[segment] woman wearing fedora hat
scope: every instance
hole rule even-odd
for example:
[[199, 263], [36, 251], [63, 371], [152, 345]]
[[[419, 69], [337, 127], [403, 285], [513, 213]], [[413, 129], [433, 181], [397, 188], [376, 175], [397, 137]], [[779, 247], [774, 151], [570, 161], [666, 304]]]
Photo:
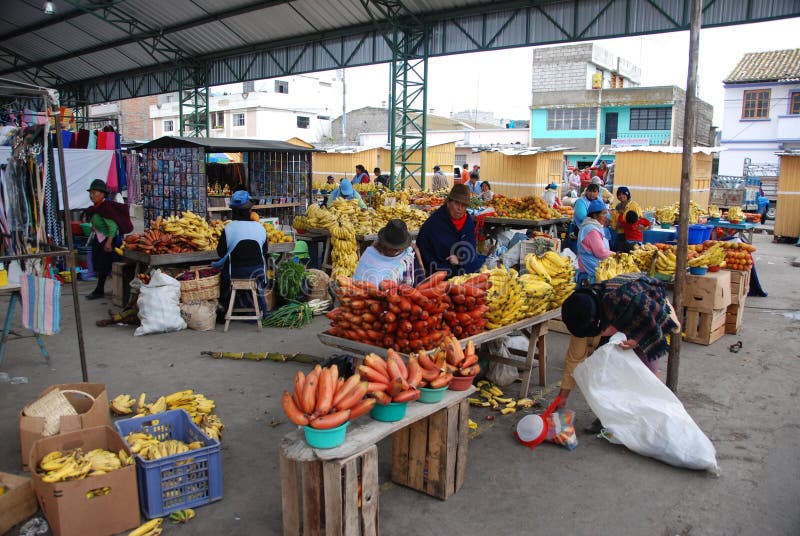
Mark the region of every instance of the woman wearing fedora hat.
[[369, 281], [377, 285], [384, 280], [389, 280], [410, 285], [414, 285], [424, 278], [424, 273], [418, 251], [412, 244], [412, 239], [405, 223], [399, 219], [392, 219], [378, 232], [378, 238], [371, 246], [366, 249], [360, 258], [352, 279], [358, 281]]
[[126, 205], [107, 199], [106, 196], [110, 193], [105, 182], [100, 179], [94, 179], [88, 190], [93, 205], [84, 210], [84, 217], [90, 220], [92, 227], [92, 233], [90, 237], [92, 252], [92, 265], [97, 277], [97, 287], [85, 298], [92, 300], [104, 297], [104, 288], [105, 282], [112, 270], [112, 264], [118, 257], [113, 249], [121, 245], [123, 235], [131, 232], [133, 227], [129, 214], [129, 210]]
[[446, 271], [449, 276], [477, 272], [484, 261], [484, 257], [477, 254], [476, 245], [476, 230], [475, 221], [466, 211], [471, 198], [469, 185], [459, 184], [452, 187], [445, 203], [424, 222], [417, 237], [417, 245], [420, 251], [424, 268], [431, 274], [437, 271]]

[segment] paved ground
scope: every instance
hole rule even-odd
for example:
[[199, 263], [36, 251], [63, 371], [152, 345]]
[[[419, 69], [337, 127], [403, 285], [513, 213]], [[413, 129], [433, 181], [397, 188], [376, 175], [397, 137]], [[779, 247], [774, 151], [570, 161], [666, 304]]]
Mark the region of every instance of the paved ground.
[[[622, 447], [579, 433], [580, 446], [573, 452], [548, 444], [532, 452], [516, 444], [510, 433], [519, 415], [485, 421], [486, 410], [472, 411], [481, 429], [469, 446], [469, 464], [464, 488], [445, 503], [390, 483], [391, 444], [380, 444], [381, 532], [387, 535], [424, 534], [516, 534], [745, 535], [753, 534], [792, 535], [800, 533], [800, 480], [798, 395], [800, 388], [800, 296], [797, 268], [789, 266], [799, 251], [792, 245], [771, 244], [769, 236], [756, 235], [758, 271], [769, 298], [748, 298], [743, 334], [725, 337], [711, 347], [683, 344], [678, 395], [692, 416], [714, 442], [722, 472], [721, 477], [676, 468], [636, 455]], [[274, 419], [284, 421], [278, 397], [300, 365], [290, 363], [218, 361], [199, 355], [204, 350], [304, 352], [322, 357], [336, 353], [318, 343], [315, 334], [326, 326], [323, 318], [301, 331], [267, 329], [260, 334], [254, 326], [233, 324], [229, 332], [185, 332], [134, 338], [130, 327], [95, 328], [94, 323], [111, 306], [109, 302], [81, 300], [91, 380], [107, 383], [110, 396], [121, 393], [157, 395], [191, 387], [215, 400], [226, 427], [223, 443], [224, 500], [198, 510], [198, 517], [188, 527], [168, 527], [165, 534], [280, 534], [281, 528], [277, 444], [292, 425], [269, 426]], [[43, 363], [31, 338], [12, 342], [0, 371], [29, 378], [27, 385], [0, 384], [0, 471], [19, 471], [17, 411], [50, 384], [81, 380], [70, 295], [64, 297], [62, 333], [46, 340], [54, 361], [52, 370]], [[567, 336], [553, 333], [548, 339], [550, 360], [548, 400], [560, 376]], [[570, 401], [581, 428], [593, 418], [578, 391]], [[739, 354], [730, 353], [728, 347], [740, 339], [744, 347]], [[83, 295], [91, 290], [88, 283], [82, 286]]]

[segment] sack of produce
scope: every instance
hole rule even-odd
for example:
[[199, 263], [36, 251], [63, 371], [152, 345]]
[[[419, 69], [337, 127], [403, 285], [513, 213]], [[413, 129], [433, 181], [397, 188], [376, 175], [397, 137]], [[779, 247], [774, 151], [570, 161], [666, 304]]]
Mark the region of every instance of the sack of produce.
[[187, 326], [181, 315], [180, 304], [181, 289], [180, 282], [158, 270], [152, 272], [149, 284], [142, 285], [137, 303], [139, 311], [138, 315], [142, 325], [133, 332], [135, 336], [175, 331], [185, 329]]
[[181, 315], [190, 329], [201, 331], [209, 331], [215, 329], [217, 312], [216, 312], [218, 300], [206, 300], [181, 303], [180, 307]]

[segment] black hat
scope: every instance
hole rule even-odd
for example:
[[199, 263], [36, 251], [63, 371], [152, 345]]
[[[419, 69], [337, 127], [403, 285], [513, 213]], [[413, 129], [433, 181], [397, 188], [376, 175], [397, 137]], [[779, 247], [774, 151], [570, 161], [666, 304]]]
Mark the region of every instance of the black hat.
[[577, 337], [593, 337], [599, 335], [608, 326], [603, 317], [599, 293], [593, 288], [578, 289], [563, 302], [561, 312], [562, 320], [571, 334]]
[[405, 223], [399, 219], [391, 219], [378, 233], [378, 239], [380, 243], [390, 248], [399, 250], [407, 248], [411, 243], [412, 239]]
[[110, 193], [106, 184], [102, 179], [94, 179], [91, 184], [87, 191], [91, 191], [94, 190], [102, 192], [106, 194]]

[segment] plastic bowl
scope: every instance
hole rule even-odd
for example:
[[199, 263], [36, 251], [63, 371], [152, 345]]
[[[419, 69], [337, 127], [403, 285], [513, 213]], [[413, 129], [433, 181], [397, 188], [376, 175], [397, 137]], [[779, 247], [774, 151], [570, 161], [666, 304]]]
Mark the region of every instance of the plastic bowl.
[[419, 390], [421, 393], [419, 400], [419, 402], [426, 403], [436, 403], [441, 401], [444, 395], [444, 392], [449, 388], [447, 386], [440, 388], [432, 388], [420, 387]]
[[734, 224], [734, 225], [742, 223], [741, 222], [741, 220], [730, 220], [728, 221], [730, 224]]
[[406, 413], [407, 402], [390, 402], [389, 404], [385, 405], [376, 404], [371, 410], [370, 415], [374, 420], [385, 422], [394, 422], [403, 419]]
[[690, 274], [695, 275], [705, 275], [708, 271], [708, 267], [700, 266], [696, 267], [691, 267], [689, 268]]
[[316, 429], [309, 426], [304, 426], [303, 429], [305, 434], [305, 438], [308, 445], [314, 448], [325, 449], [337, 447], [344, 442], [349, 421], [346, 421], [345, 423], [337, 427], [329, 429]]
[[708, 268], [708, 272], [719, 272], [721, 269], [721, 267], [717, 265], [715, 266], [709, 266]]
[[719, 223], [720, 219], [719, 217], [709, 217], [707, 221], [709, 223]]
[[471, 376], [454, 376], [449, 385], [449, 389], [455, 391], [463, 391], [468, 389], [473, 382], [475, 375]]
[[661, 223], [660, 226], [661, 229], [669, 229], [671, 228], [671, 224], [665, 223]]

